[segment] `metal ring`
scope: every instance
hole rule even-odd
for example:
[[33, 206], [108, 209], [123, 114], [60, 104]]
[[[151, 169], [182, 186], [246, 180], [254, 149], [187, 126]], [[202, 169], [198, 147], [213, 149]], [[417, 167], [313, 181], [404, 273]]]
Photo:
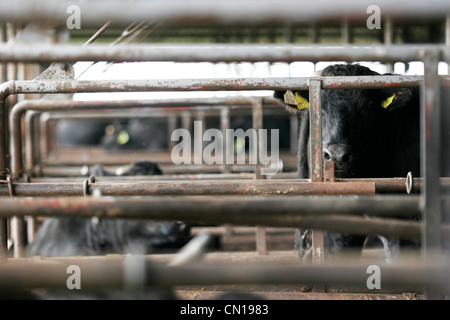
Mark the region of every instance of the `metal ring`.
[[91, 183], [95, 183], [95, 176], [90, 176], [90, 178], [89, 179], [85, 179], [83, 183], [83, 195], [86, 196], [90, 194], [89, 189], [89, 184]]
[[89, 180], [87, 179], [85, 179], [83, 183], [83, 195], [85, 196], [89, 195]]
[[412, 173], [413, 172], [408, 172], [406, 179], [406, 188], [407, 194], [409, 194], [411, 193], [413, 188], [414, 180]]
[[14, 197], [12, 184], [12, 180], [10, 175], [8, 175], [7, 178], [8, 189], [9, 191], [10, 197]]

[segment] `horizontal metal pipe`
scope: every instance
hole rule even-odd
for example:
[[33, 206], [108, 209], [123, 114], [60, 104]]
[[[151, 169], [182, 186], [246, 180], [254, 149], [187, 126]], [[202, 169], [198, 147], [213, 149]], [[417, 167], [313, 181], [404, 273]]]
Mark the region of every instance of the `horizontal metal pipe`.
[[285, 44], [266, 44], [262, 45], [250, 44], [210, 44], [206, 45], [202, 44], [153, 44], [129, 45], [125, 46], [91, 45], [83, 47], [76, 45], [46, 45], [41, 43], [38, 45], [24, 44], [8, 45], [0, 45], [0, 62], [40, 62], [63, 61], [69, 62], [86, 61], [109, 61], [113, 62], [136, 61], [165, 61], [188, 62], [258, 62], [262, 61], [275, 62], [284, 62], [307, 61], [313, 62], [326, 61], [363, 61], [400, 62], [419, 61], [423, 59], [425, 49], [431, 49], [442, 52], [442, 61], [449, 55], [449, 49], [444, 46], [428, 45], [419, 46], [415, 45], [334, 46], [318, 45], [312, 46]]
[[[94, 183], [90, 184], [91, 191], [95, 189], [99, 190], [103, 196], [132, 196], [165, 195], [286, 195], [368, 195], [375, 194], [375, 184], [370, 182], [359, 182], [347, 183], [343, 182], [329, 183], [296, 182], [291, 180], [243, 181], [221, 180], [223, 181], [157, 181], [135, 182], [109, 182], [101, 183], [101, 177]], [[69, 183], [61, 183], [47, 183], [13, 183], [13, 189], [14, 195], [31, 197], [46, 196], [50, 197], [59, 196], [83, 196], [83, 184]], [[0, 196], [9, 196], [9, 191], [7, 185], [0, 185]]]
[[[113, 20], [115, 25], [127, 25], [136, 21], [163, 21], [167, 24], [226, 24], [237, 23], [241, 24], [298, 22], [340, 20], [345, 17], [349, 20], [367, 21], [367, 10], [374, 2], [369, 0], [362, 0], [357, 2], [350, 0], [341, 0], [337, 6], [334, 1], [330, 0], [315, 2], [307, 6], [299, 6], [295, 0], [280, 0], [275, 3], [269, 0], [259, 0], [257, 5], [252, 1], [216, 1], [196, 0], [187, 2], [178, 0], [159, 2], [135, 0], [132, 6], [117, 0], [113, 1], [77, 2], [76, 7], [79, 11], [82, 27], [90, 26], [98, 28], [99, 21]], [[0, 22], [38, 22], [53, 23], [66, 28], [70, 14], [78, 11], [69, 11], [73, 2], [68, 1], [40, 0], [18, 0], [11, 3], [0, 3]], [[377, 5], [381, 12], [388, 14], [392, 18], [396, 17], [413, 19], [419, 17], [439, 17], [443, 18], [450, 9], [449, 3], [444, 0], [435, 0], [431, 6], [419, 1], [400, 0], [394, 3], [387, 0], [379, 0]]]
[[[252, 90], [308, 90], [309, 77], [268, 77], [266, 78], [215, 78], [193, 79], [161, 79], [139, 80], [97, 80], [93, 81], [81, 80], [63, 80], [59, 81], [53, 80], [33, 80], [9, 81], [0, 85], [0, 98], [5, 98], [8, 94], [31, 93], [70, 93], [93, 92], [133, 92], [140, 91], [144, 92], [155, 91], [214, 91], [229, 90], [233, 91]], [[322, 82], [322, 89], [359, 89], [395, 87], [418, 87], [423, 77], [419, 76], [380, 75], [376, 76], [352, 76], [318, 77]], [[450, 76], [441, 76], [442, 81], [449, 80]], [[103, 102], [97, 102], [98, 105]]]
[[[157, 106], [148, 108], [146, 107], [137, 107], [131, 110], [131, 112], [118, 110], [117, 111], [109, 110], [87, 110], [80, 112], [78, 110], [65, 112], [52, 112], [50, 115], [50, 120], [71, 119], [87, 119], [92, 118], [96, 119], [125, 118], [149, 118], [173, 116], [181, 116], [188, 110], [193, 113], [200, 111], [204, 112], [207, 117], [216, 117], [220, 116], [220, 112], [225, 108], [229, 108], [233, 116], [244, 115], [250, 115], [252, 106], [239, 105], [225, 105], [199, 106], [188, 106], [190, 105], [179, 106], [161, 107]], [[280, 108], [281, 104], [281, 100], [280, 103], [275, 105], [264, 105], [264, 115], [275, 115], [289, 117], [284, 107]]]
[[[191, 180], [249, 180], [253, 179], [254, 175], [253, 173], [221, 173], [219, 174], [167, 174], [160, 176], [113, 176], [95, 177], [96, 181], [103, 182], [122, 182], [131, 181], [135, 182], [140, 181], [156, 181]], [[83, 181], [89, 177], [86, 176], [80, 176], [76, 177], [29, 177], [29, 183], [67, 183], [65, 182], [74, 183], [83, 183]]]
[[[109, 182], [142, 182], [149, 181], [196, 180], [249, 180], [253, 178], [253, 173], [233, 173], [231, 174], [201, 174], [189, 175], [191, 174], [179, 175], [147, 176], [110, 176], [96, 177], [96, 181], [104, 183]], [[347, 183], [356, 182], [358, 183], [365, 182], [375, 183], [375, 193], [406, 193], [405, 178], [357, 178], [351, 179], [339, 178], [334, 181]], [[80, 177], [30, 177], [28, 182], [35, 183], [81, 183], [88, 177], [84, 176]], [[280, 179], [295, 182], [309, 183], [310, 179], [297, 179], [295, 173], [282, 173], [271, 176], [269, 180]], [[423, 179], [419, 177], [414, 179], [413, 187], [411, 193], [420, 193], [421, 184]], [[450, 190], [450, 178], [445, 177], [441, 179], [441, 187], [443, 191]]]
[[[101, 163], [101, 164], [106, 165], [121, 164], [134, 161], [138, 159], [150, 159], [161, 164], [173, 164], [171, 156], [171, 151], [130, 150], [122, 150], [118, 151], [110, 150], [104, 150], [100, 148], [92, 147], [66, 147], [53, 150], [48, 157], [45, 157], [43, 163], [47, 165], [88, 165]], [[283, 162], [283, 166], [296, 166], [296, 157], [293, 155], [284, 153], [280, 151], [279, 157]], [[246, 159], [248, 159], [248, 155], [246, 155]]]
[[[218, 165], [214, 164], [210, 165], [203, 165], [189, 164], [185, 165], [161, 164], [160, 167], [164, 174], [174, 175], [183, 174], [217, 174], [223, 172], [223, 165]], [[43, 176], [54, 177], [78, 177], [85, 168], [85, 165], [65, 166], [53, 166], [46, 164], [39, 169]], [[231, 171], [234, 173], [243, 173], [254, 172], [254, 165], [240, 165], [236, 164], [231, 166]], [[117, 166], [112, 165], [109, 169], [117, 169]], [[115, 163], [118, 165], [123, 165], [123, 161], [119, 163]]]
[[[0, 264], [0, 290], [4, 291], [13, 289], [26, 288], [60, 288], [62, 292], [69, 292], [66, 283], [69, 276], [67, 270], [70, 265], [76, 265], [80, 268], [83, 290], [117, 288], [126, 288], [127, 282], [125, 268], [140, 265], [136, 270], [142, 270], [142, 274], [135, 275], [141, 277], [143, 286], [160, 286], [167, 287], [201, 285], [288, 284], [349, 284], [358, 285], [365, 288], [369, 274], [367, 273], [368, 265], [360, 263], [337, 263], [333, 264], [325, 263], [318, 265], [291, 263], [268, 263], [257, 265], [252, 265], [240, 263], [211, 263], [200, 265], [176, 266], [168, 266], [148, 261], [145, 256], [129, 256], [118, 258], [96, 257], [70, 259], [64, 258], [45, 259], [40, 261], [35, 259], [25, 259], [15, 260]], [[426, 263], [416, 259], [412, 259], [389, 265], [381, 262], [377, 264], [380, 268], [382, 285], [408, 285], [420, 290], [423, 285], [429, 284], [448, 290], [449, 281], [448, 272], [450, 266], [442, 260], [430, 260]]]
[[385, 218], [381, 219], [375, 218], [367, 219], [358, 215], [388, 216], [409, 215], [420, 215], [421, 210], [418, 196], [403, 197], [399, 196], [361, 196], [357, 197], [343, 196], [272, 196], [218, 196], [165, 196], [143, 197], [75, 197], [43, 198], [4, 198], [0, 207], [0, 217], [19, 216], [64, 216], [110, 218], [134, 218], [158, 220], [175, 220], [217, 224], [254, 225], [265, 226], [314, 228], [366, 235], [377, 235], [396, 236], [404, 238], [420, 238], [420, 222]]

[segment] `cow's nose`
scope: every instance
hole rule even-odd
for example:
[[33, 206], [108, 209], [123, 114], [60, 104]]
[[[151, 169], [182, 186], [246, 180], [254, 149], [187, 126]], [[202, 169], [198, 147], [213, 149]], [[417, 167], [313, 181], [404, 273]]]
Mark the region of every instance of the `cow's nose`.
[[339, 145], [328, 145], [323, 151], [323, 156], [325, 161], [330, 161], [328, 160], [339, 162], [346, 163], [350, 161], [352, 157], [352, 153], [350, 148], [345, 146]]

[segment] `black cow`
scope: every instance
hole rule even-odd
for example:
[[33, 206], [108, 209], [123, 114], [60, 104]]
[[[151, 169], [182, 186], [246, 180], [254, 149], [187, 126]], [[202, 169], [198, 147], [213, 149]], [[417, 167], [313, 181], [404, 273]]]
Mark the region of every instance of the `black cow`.
[[59, 145], [63, 147], [98, 145], [107, 150], [163, 150], [169, 148], [168, 137], [168, 124], [166, 119], [133, 119], [129, 120], [120, 120], [111, 122], [105, 120], [101, 121], [89, 120], [61, 120], [57, 122], [56, 133]]
[[159, 150], [164, 150], [169, 147], [168, 138], [168, 124], [166, 119], [148, 119], [144, 120], [138, 119], [133, 119], [123, 123], [120, 122], [107, 126], [104, 134], [100, 141], [100, 145], [107, 150], [150, 150], [154, 151]]
[[[420, 175], [420, 102], [418, 89], [389, 88], [385, 89], [333, 89], [321, 91], [322, 113], [322, 127], [323, 155], [324, 161], [331, 160], [335, 162], [335, 178], [372, 178], [405, 177], [410, 170], [415, 177]], [[309, 168], [308, 159], [309, 109], [298, 110], [300, 122], [298, 157], [299, 157], [298, 170], [300, 178], [308, 178]], [[325, 245], [331, 251], [339, 251], [343, 248], [361, 248], [366, 237], [330, 232], [325, 232]], [[370, 76], [379, 74], [365, 67], [357, 64], [339, 64], [329, 66], [321, 72], [321, 76]], [[306, 103], [309, 98], [308, 91], [292, 91], [291, 95], [298, 104]], [[274, 96], [283, 100], [286, 91], [277, 91]], [[288, 100], [288, 106], [297, 109], [297, 105], [292, 105]], [[309, 238], [303, 234], [303, 239]]]
[[[190, 226], [184, 223], [173, 221], [158, 221], [127, 219], [105, 219], [71, 218], [49, 218], [45, 220], [36, 234], [35, 238], [27, 248], [27, 256], [37, 255], [49, 257], [64, 256], [97, 255], [111, 253], [133, 253], [144, 254], [154, 252], [162, 248], [179, 248], [189, 241], [190, 233]], [[145, 161], [138, 161], [127, 167], [123, 175], [159, 175], [163, 173], [156, 163]], [[97, 176], [114, 175], [104, 170], [101, 166], [94, 166], [92, 173]]]

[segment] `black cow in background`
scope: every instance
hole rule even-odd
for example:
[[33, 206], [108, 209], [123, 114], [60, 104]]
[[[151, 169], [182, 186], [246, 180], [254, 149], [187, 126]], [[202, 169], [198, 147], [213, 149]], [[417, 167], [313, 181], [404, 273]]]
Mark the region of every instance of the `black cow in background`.
[[166, 120], [156, 119], [148, 119], [144, 120], [138, 119], [132, 119], [125, 123], [118, 123], [110, 125], [105, 128], [105, 133], [100, 141], [102, 148], [109, 150], [163, 150], [169, 148], [168, 137], [168, 124]]
[[[190, 225], [175, 221], [153, 221], [147, 220], [103, 218], [99, 220], [95, 218], [71, 218], [47, 218], [38, 230], [34, 239], [27, 248], [27, 256], [33, 256], [37, 255], [47, 257], [70, 256], [101, 255], [111, 253], [128, 254], [126, 253], [145, 254], [172, 248], [179, 248], [188, 242], [190, 237]], [[161, 175], [162, 172], [156, 163], [145, 161], [138, 161], [128, 167], [121, 175]], [[98, 165], [93, 168], [92, 174], [96, 176], [113, 175]]]
[[[62, 147], [87, 146], [99, 146], [105, 150], [111, 151], [126, 150], [138, 150], [161, 151], [169, 149], [169, 127], [167, 119], [132, 119], [130, 120], [105, 121], [83, 120], [58, 120], [56, 128], [56, 135], [58, 140], [58, 144]], [[265, 115], [263, 118], [263, 127], [266, 129], [278, 129], [280, 138], [279, 143], [280, 150], [289, 150], [290, 146], [290, 118], [282, 115]], [[230, 118], [230, 129], [242, 129], [245, 131], [253, 127], [253, 122], [252, 115], [232, 115]], [[221, 129], [219, 116], [207, 116], [204, 120], [203, 127], [205, 130], [211, 128]], [[271, 135], [269, 133], [267, 139], [269, 147], [271, 144]], [[190, 128], [192, 134], [193, 127]]]
[[[335, 162], [335, 178], [374, 178], [405, 177], [410, 170], [414, 176], [420, 176], [420, 108], [419, 89], [389, 88], [385, 89], [333, 89], [321, 91], [322, 115], [322, 129], [323, 153], [324, 161], [331, 160]], [[297, 110], [300, 120], [298, 154], [299, 158], [298, 168], [299, 178], [308, 178], [309, 170], [308, 158], [309, 118], [309, 108]], [[362, 248], [366, 237], [332, 232], [324, 232], [325, 246], [328, 252], [339, 252], [343, 249]], [[366, 67], [356, 64], [339, 64], [329, 66], [321, 72], [321, 76], [370, 76], [379, 74]], [[388, 259], [397, 246], [391, 243], [397, 243], [397, 239], [389, 239], [390, 244], [385, 237], [379, 237], [383, 241]], [[309, 98], [308, 91], [295, 91], [291, 93], [299, 101], [306, 102]], [[299, 245], [301, 250], [308, 246], [307, 241], [311, 233], [303, 230]], [[285, 91], [277, 91], [274, 96], [284, 100]], [[297, 105], [287, 104], [291, 107], [297, 109]]]
[[147, 150], [163, 150], [168, 148], [168, 122], [164, 119], [133, 119], [129, 120], [105, 121], [83, 120], [61, 120], [57, 122], [56, 133], [59, 145], [63, 147], [72, 146], [79, 146], [96, 145], [100, 146], [106, 150], [132, 150], [136, 149]]

